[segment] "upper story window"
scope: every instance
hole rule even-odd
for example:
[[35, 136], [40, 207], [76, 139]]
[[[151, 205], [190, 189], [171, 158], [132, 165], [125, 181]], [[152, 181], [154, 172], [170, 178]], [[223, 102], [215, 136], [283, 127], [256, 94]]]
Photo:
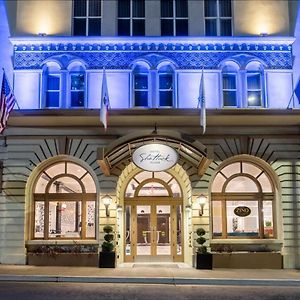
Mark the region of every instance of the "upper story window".
[[222, 107], [226, 107], [251, 108], [256, 108], [265, 107], [266, 105], [264, 98], [264, 71], [262, 64], [258, 61], [251, 60], [246, 66], [244, 65], [241, 67], [236, 63], [232, 61], [228, 61], [223, 63], [221, 76], [222, 96], [223, 100]]
[[172, 67], [169, 65], [167, 65], [160, 68], [159, 71], [159, 107], [172, 107], [174, 103], [173, 98], [174, 100], [174, 75]]
[[161, 36], [184, 36], [188, 35], [188, 0], [161, 0]]
[[101, 8], [102, 0], [73, 0], [74, 9], [73, 18], [73, 36], [101, 36]]
[[247, 99], [247, 103], [248, 107], [262, 107], [263, 105], [263, 100], [262, 79], [262, 70], [261, 66], [262, 65], [257, 62], [251, 62], [247, 67], [246, 71]]
[[175, 107], [175, 90], [174, 85], [175, 81], [174, 70], [174, 65], [168, 61], [164, 61], [155, 68], [150, 70], [150, 66], [144, 61], [140, 61], [135, 64], [132, 73], [132, 107], [156, 108], [171, 107]]
[[231, 0], [204, 0], [204, 4], [205, 34], [207, 36], [232, 36], [232, 9]]
[[134, 101], [133, 106], [136, 107], [148, 107], [149, 105], [149, 73], [148, 69], [145, 65], [141, 64], [139, 64], [134, 68], [133, 75], [133, 85], [134, 93], [133, 98], [134, 96]]
[[30, 237], [33, 239], [88, 239], [96, 239], [96, 187], [93, 179], [89, 172], [81, 166], [72, 162], [60, 162], [50, 166], [42, 171], [35, 184], [33, 197], [34, 201], [32, 210], [33, 214], [31, 220], [32, 227]]
[[68, 69], [69, 73], [70, 91], [70, 98], [69, 105], [66, 105], [73, 108], [77, 108], [84, 107], [85, 105], [85, 70], [81, 64], [77, 63], [74, 63], [70, 65]]
[[85, 107], [86, 103], [86, 75], [84, 66], [80, 62], [74, 61], [68, 66], [67, 70], [61, 70], [59, 65], [55, 62], [48, 62], [44, 67], [42, 83], [43, 94], [42, 100], [41, 107], [50, 108], [80, 108]]
[[228, 63], [223, 67], [222, 72], [222, 82], [223, 102], [223, 106], [226, 107], [237, 107], [238, 105], [237, 92], [237, 74], [238, 66], [234, 63]]
[[145, 0], [118, 0], [118, 36], [145, 36]]
[[211, 197], [212, 203], [213, 233], [213, 238], [223, 239], [230, 238], [243, 238], [241, 239], [250, 238], [267, 239], [276, 237], [275, 215], [275, 198], [274, 187], [268, 174], [259, 166], [251, 162], [241, 161], [237, 161], [221, 169], [217, 174], [212, 185], [212, 193]]
[[48, 63], [46, 67], [45, 65], [44, 72], [44, 97], [45, 101], [44, 102], [44, 106], [48, 108], [56, 108], [60, 107], [61, 91], [61, 78], [60, 67], [55, 63]]

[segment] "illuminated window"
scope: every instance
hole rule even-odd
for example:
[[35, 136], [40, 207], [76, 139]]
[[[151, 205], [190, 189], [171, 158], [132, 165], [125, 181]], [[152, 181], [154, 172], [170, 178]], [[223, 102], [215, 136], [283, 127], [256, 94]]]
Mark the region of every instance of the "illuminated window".
[[232, 36], [232, 9], [231, 0], [204, 0], [204, 8], [205, 30], [205, 36]]
[[145, 36], [145, 0], [118, 0], [118, 36]]
[[188, 0], [161, 0], [161, 36], [188, 36]]
[[149, 91], [148, 93], [149, 85], [148, 81], [149, 79], [148, 69], [144, 64], [140, 64], [135, 67], [135, 68], [133, 72], [133, 77], [134, 93], [133, 98], [134, 96], [134, 102], [133, 106], [136, 107], [148, 107], [149, 105], [148, 99]]
[[74, 11], [73, 14], [73, 36], [101, 36], [101, 8], [102, 0], [73, 0]]
[[263, 101], [262, 80], [262, 69], [261, 65], [257, 62], [251, 62], [247, 67], [246, 77], [247, 93], [247, 106], [250, 107], [262, 107], [263, 105]]
[[236, 65], [232, 63], [227, 63], [222, 70], [222, 79], [223, 99], [223, 107], [236, 107], [238, 106], [237, 91], [237, 69], [238, 69]]
[[166, 196], [181, 197], [182, 193], [179, 185], [176, 179], [170, 174], [166, 172], [154, 172], [142, 171], [132, 178], [127, 187], [125, 193], [125, 197], [129, 197], [129, 198], [141, 196]]
[[174, 66], [171, 62], [165, 61], [158, 65], [156, 69], [151, 69], [150, 71], [150, 66], [144, 61], [140, 61], [134, 64], [132, 75], [132, 107], [139, 107], [162, 108], [176, 107], [174, 85], [175, 78], [174, 73]]
[[174, 76], [172, 67], [169, 65], [167, 65], [160, 68], [158, 73], [159, 77], [159, 107], [172, 107], [174, 104], [173, 97], [174, 99]]
[[211, 197], [213, 225], [213, 238], [221, 239], [234, 238], [236, 239], [241, 238], [243, 239], [248, 238], [264, 239], [275, 238], [276, 234], [274, 225], [275, 215], [274, 211], [275, 203], [275, 198], [273, 185], [267, 173], [260, 167], [252, 163], [248, 162], [239, 161], [226, 166], [217, 173], [212, 185], [212, 193]]
[[81, 64], [77, 62], [73, 62], [68, 66], [69, 78], [70, 93], [69, 96], [70, 97], [69, 101], [67, 101], [66, 107], [76, 108], [80, 108], [85, 107], [85, 69]]
[[31, 239], [88, 239], [96, 239], [96, 187], [91, 175], [84, 168], [77, 164], [70, 162], [59, 162], [43, 170], [36, 182], [33, 195], [34, 201], [33, 209], [34, 213], [32, 220], [32, 230]]
[[[266, 106], [266, 102], [264, 99], [264, 71], [262, 63], [251, 58], [250, 62], [246, 63], [239, 61], [240, 65], [230, 60], [222, 63], [221, 71], [221, 76], [222, 98], [223, 101], [222, 106], [225, 108], [235, 108], [233, 107], [242, 108], [258, 108]], [[237, 62], [239, 59], [237, 57]]]

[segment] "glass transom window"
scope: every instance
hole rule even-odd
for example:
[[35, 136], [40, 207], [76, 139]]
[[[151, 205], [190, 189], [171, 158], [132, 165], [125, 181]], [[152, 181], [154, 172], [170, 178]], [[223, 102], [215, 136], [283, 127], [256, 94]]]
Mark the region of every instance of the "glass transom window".
[[212, 194], [211, 198], [212, 202], [213, 234], [213, 238], [221, 239], [232, 238], [239, 239], [252, 238], [261, 239], [276, 238], [274, 222], [275, 218], [274, 209], [275, 205], [274, 200], [274, 188], [269, 176], [265, 171], [254, 163], [238, 161], [222, 168], [217, 174], [212, 185]]
[[182, 193], [179, 185], [176, 179], [170, 174], [166, 172], [154, 172], [142, 171], [132, 178], [127, 187], [125, 192], [125, 196], [130, 198], [140, 196], [164, 196], [181, 197]]
[[33, 195], [34, 199], [33, 211], [34, 211], [32, 234], [33, 239], [95, 239], [96, 222], [96, 187], [93, 179], [89, 172], [81, 166], [75, 163], [69, 162], [60, 162], [48, 167], [41, 173], [36, 182]]

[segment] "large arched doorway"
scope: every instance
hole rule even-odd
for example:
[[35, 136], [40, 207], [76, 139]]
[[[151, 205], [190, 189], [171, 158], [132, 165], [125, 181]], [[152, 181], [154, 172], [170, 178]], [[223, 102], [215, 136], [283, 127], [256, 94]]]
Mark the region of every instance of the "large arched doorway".
[[183, 201], [181, 188], [174, 176], [167, 172], [152, 172], [142, 171], [135, 175], [129, 182], [125, 191], [124, 200], [125, 216], [124, 233], [125, 237], [124, 258], [124, 262], [174, 261], [178, 262], [183, 261]]

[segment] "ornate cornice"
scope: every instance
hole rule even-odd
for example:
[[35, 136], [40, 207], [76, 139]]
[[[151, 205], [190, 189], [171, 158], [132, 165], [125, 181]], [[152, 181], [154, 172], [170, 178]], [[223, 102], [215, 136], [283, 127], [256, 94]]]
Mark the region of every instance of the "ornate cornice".
[[14, 46], [14, 51], [18, 52], [29, 51], [29, 52], [36, 51], [50, 52], [58, 51], [77, 52], [81, 51], [88, 52], [109, 51], [107, 52], [126, 51], [134, 51], [143, 52], [156, 51], [160, 52], [169, 51], [191, 51], [195, 52], [218, 51], [235, 51], [233, 52], [242, 51], [291, 51], [294, 38], [280, 37], [251, 37], [205, 38], [181, 37], [183, 38], [173, 37], [150, 37], [138, 38], [130, 37], [122, 38], [118, 37], [112, 38], [99, 37], [99, 38], [82, 37], [78, 38], [72, 37], [23, 37], [9, 39]]

